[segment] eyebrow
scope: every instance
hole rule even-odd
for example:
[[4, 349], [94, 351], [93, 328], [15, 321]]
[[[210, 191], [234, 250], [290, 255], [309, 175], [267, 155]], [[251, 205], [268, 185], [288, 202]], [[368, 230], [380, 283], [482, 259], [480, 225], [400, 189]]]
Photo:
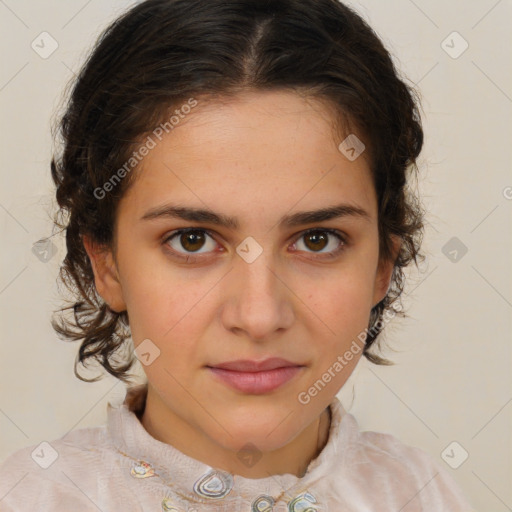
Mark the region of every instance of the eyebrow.
[[[238, 230], [240, 225], [238, 219], [214, 212], [208, 209], [185, 207], [170, 204], [166, 204], [149, 210], [141, 217], [141, 220], [150, 220], [162, 218], [175, 218], [202, 223], [207, 223], [224, 227], [229, 229]], [[347, 217], [359, 218], [368, 221], [372, 220], [367, 211], [357, 206], [346, 204], [340, 204], [335, 206], [324, 208], [317, 210], [299, 212], [283, 216], [279, 222], [280, 226], [287, 228], [334, 219]]]

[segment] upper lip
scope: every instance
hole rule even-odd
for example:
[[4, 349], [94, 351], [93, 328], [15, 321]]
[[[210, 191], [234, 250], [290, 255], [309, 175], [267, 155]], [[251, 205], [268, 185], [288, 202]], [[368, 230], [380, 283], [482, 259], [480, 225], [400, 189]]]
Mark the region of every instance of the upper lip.
[[238, 360], [212, 365], [210, 367], [242, 372], [257, 372], [273, 370], [277, 368], [301, 366], [300, 364], [294, 363], [282, 358], [269, 358], [261, 361], [247, 360]]

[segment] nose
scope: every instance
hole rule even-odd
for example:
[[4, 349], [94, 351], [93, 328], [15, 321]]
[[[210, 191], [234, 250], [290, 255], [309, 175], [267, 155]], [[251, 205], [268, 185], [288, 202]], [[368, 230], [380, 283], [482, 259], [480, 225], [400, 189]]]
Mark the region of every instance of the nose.
[[221, 317], [225, 328], [238, 335], [247, 337], [253, 340], [262, 341], [272, 337], [278, 332], [288, 329], [294, 321], [293, 300], [293, 293], [286, 285], [284, 273], [270, 249], [262, 251], [254, 261], [250, 262], [237, 254], [234, 259], [234, 267], [228, 277], [228, 282], [224, 284], [225, 292]]

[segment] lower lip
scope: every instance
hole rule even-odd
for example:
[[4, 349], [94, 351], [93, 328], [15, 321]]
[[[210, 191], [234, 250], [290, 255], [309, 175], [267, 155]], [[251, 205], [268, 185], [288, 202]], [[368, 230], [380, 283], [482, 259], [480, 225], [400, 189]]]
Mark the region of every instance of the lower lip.
[[241, 372], [208, 367], [220, 380], [237, 390], [249, 394], [262, 394], [270, 392], [280, 387], [292, 379], [304, 367], [296, 366], [291, 367], [284, 367], [266, 371], [256, 372]]

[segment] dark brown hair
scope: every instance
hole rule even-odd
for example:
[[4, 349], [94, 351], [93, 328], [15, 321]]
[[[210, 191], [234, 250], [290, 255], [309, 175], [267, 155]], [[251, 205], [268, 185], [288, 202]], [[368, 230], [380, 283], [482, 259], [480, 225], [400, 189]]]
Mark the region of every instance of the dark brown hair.
[[[336, 0], [149, 0], [139, 3], [113, 22], [102, 34], [75, 81], [59, 127], [63, 143], [61, 155], [53, 157], [51, 167], [59, 209], [56, 221], [66, 232], [67, 253], [61, 269], [61, 278], [74, 295], [72, 308], [62, 308], [74, 314], [53, 319], [54, 328], [66, 339], [81, 341], [74, 374], [86, 381], [77, 371], [77, 364], [95, 360], [113, 375], [129, 383], [128, 371], [135, 361], [132, 353], [121, 354], [130, 335], [127, 313], [112, 311], [97, 294], [91, 265], [82, 242], [83, 234], [105, 247], [111, 246], [117, 205], [133, 178], [133, 173], [118, 173], [144, 138], [176, 108], [200, 97], [221, 100], [245, 91], [291, 90], [327, 102], [346, 126], [350, 126], [362, 137], [371, 157], [371, 168], [378, 199], [380, 258], [391, 258], [391, 236], [399, 237], [402, 244], [395, 262], [391, 286], [385, 298], [372, 309], [364, 354], [372, 362], [386, 365], [390, 362], [368, 351], [381, 332], [384, 313], [398, 303], [404, 284], [403, 268], [420, 257], [423, 211], [408, 184], [423, 142], [417, 93], [400, 78], [389, 54], [376, 34], [357, 13]], [[116, 173], [124, 177], [117, 186], [104, 188]]]

